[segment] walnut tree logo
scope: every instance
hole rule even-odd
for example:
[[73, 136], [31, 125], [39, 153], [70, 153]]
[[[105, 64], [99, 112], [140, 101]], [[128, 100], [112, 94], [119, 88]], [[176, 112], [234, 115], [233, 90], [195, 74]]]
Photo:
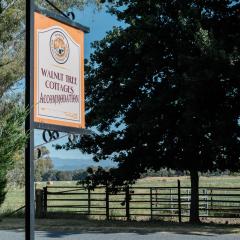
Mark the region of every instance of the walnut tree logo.
[[54, 31], [56, 32], [53, 32], [50, 38], [50, 50], [53, 58], [57, 63], [64, 64], [68, 59], [70, 50], [69, 47], [68, 41], [66, 37], [63, 32], [59, 31]]

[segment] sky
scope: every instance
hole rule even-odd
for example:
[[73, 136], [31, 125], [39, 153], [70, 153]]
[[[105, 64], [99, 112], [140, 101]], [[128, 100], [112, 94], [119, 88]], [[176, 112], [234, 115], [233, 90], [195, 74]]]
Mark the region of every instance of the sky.
[[96, 40], [100, 40], [105, 36], [107, 31], [111, 30], [113, 26], [119, 26], [124, 25], [113, 16], [106, 12], [107, 9], [104, 6], [102, 10], [96, 10], [94, 6], [90, 6], [81, 11], [75, 12], [76, 17], [75, 21], [76, 21], [81, 24], [90, 28], [90, 33], [86, 34], [85, 35], [85, 41], [84, 45], [85, 49], [85, 58], [88, 58], [92, 50], [90, 46], [91, 45], [90, 43]]
[[[107, 31], [111, 30], [113, 26], [118, 26], [123, 25], [113, 16], [106, 12], [106, 8], [104, 6], [102, 10], [96, 10], [96, 6], [91, 5], [80, 11], [74, 11], [75, 17], [75, 21], [81, 24], [90, 28], [90, 33], [85, 34], [84, 45], [85, 54], [85, 58], [89, 58], [91, 52], [93, 52], [93, 49], [91, 49], [91, 42], [102, 39], [105, 35]], [[93, 156], [89, 155], [84, 155], [78, 150], [72, 150], [68, 151], [62, 150], [57, 150], [51, 145], [56, 144], [63, 144], [67, 142], [67, 136], [57, 141], [45, 145], [50, 151], [50, 156], [53, 160], [55, 168], [63, 169], [63, 168], [71, 170], [75, 167], [86, 167], [87, 164], [92, 165], [102, 165], [101, 163], [96, 164], [91, 160]], [[35, 130], [35, 146], [44, 143], [42, 137], [42, 131], [38, 130]], [[103, 166], [112, 166], [115, 164], [109, 161], [104, 161]], [[66, 135], [66, 133], [60, 133], [60, 136]]]

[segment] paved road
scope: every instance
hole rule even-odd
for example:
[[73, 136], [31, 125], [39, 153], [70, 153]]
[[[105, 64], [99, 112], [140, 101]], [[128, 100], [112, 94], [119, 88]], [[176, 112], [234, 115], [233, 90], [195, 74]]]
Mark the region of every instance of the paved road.
[[[64, 240], [240, 240], [240, 235], [228, 235], [222, 234], [224, 235], [208, 234], [178, 234], [161, 232], [147, 233], [99, 233], [95, 232], [85, 233], [87, 232], [82, 233], [60, 232], [45, 232], [37, 231], [35, 240], [57, 240], [55, 239]], [[6, 231], [0, 230], [0, 240], [24, 240], [24, 232], [20, 231]]]

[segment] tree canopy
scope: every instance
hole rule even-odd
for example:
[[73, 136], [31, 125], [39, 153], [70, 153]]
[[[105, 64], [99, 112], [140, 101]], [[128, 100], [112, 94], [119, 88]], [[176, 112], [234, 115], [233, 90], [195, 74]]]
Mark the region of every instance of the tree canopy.
[[[192, 180], [192, 198], [198, 201], [198, 171], [203, 171], [218, 169], [239, 169], [240, 163], [240, 134], [239, 130], [240, 96], [240, 60], [239, 56], [240, 38], [238, 30], [240, 26], [239, 11], [239, 1], [220, 0], [216, 1], [197, 0], [169, 1], [151, 0], [147, 1], [133, 0], [117, 0], [110, 10], [118, 19], [126, 23], [126, 28], [116, 27], [108, 33], [105, 38], [92, 44], [95, 50], [86, 69], [87, 123], [89, 127], [94, 127], [98, 130], [94, 137], [86, 136], [78, 143], [67, 147], [74, 148], [79, 148], [88, 153], [93, 153], [96, 161], [111, 159], [118, 163], [118, 168], [104, 174], [100, 171], [92, 175], [92, 180], [97, 182], [106, 175], [113, 185], [130, 183], [139, 177], [141, 173], [149, 169], [158, 170], [162, 167], [190, 171]], [[198, 216], [193, 216], [192, 220], [196, 220]]]
[[24, 6], [23, 1], [6, 0], [0, 2], [0, 60], [0, 99], [3, 95], [14, 83], [22, 78], [24, 73], [24, 30], [23, 25], [24, 15]]

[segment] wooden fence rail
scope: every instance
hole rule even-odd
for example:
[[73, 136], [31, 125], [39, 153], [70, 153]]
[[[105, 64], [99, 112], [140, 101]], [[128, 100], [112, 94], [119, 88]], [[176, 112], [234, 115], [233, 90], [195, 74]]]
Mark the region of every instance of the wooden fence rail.
[[[36, 190], [36, 212], [38, 217], [46, 217], [48, 213], [61, 212], [80, 214], [91, 216], [103, 216], [108, 220], [118, 218], [128, 220], [142, 218], [151, 220], [164, 219], [175, 219], [181, 222], [183, 218], [189, 218], [190, 210], [190, 201], [191, 189], [188, 187], [182, 187], [179, 180], [175, 187], [130, 187], [113, 192], [107, 187], [101, 186], [93, 190], [83, 188], [74, 186], [48, 186], [43, 188], [43, 190]], [[240, 218], [240, 188], [201, 187], [199, 189], [199, 209], [200, 217], [205, 218]]]

